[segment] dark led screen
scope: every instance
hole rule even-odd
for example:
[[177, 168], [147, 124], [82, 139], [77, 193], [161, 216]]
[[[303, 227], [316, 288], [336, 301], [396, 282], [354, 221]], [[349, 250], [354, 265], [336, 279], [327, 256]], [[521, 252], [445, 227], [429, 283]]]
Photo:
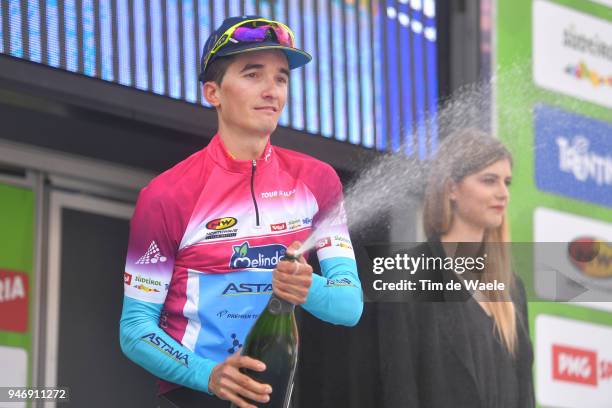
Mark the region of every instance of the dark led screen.
[[295, 31], [298, 45], [313, 55], [314, 61], [291, 75], [288, 104], [279, 123], [308, 133], [380, 150], [398, 150], [403, 146], [408, 154], [425, 159], [437, 146], [435, 118], [438, 93], [435, 0], [248, 0], [244, 1], [226, 0], [1, 0], [0, 5], [0, 53], [201, 105], [208, 106], [202, 97], [197, 78], [201, 49], [213, 25], [217, 27], [227, 15], [258, 14], [286, 22]]

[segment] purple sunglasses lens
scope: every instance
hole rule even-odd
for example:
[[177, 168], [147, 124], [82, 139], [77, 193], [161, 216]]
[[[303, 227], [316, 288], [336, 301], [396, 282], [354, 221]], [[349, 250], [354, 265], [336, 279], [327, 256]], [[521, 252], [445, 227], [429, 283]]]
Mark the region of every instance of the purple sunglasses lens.
[[246, 42], [258, 42], [264, 40], [267, 32], [271, 27], [269, 26], [262, 26], [254, 28], [242, 27], [237, 28], [234, 32], [232, 36], [235, 40]]
[[281, 28], [275, 28], [270, 25], [263, 25], [265, 26], [252, 27], [238, 27], [234, 32], [232, 36], [233, 39], [243, 42], [259, 42], [264, 41], [269, 30], [273, 30], [276, 34], [277, 40], [281, 45], [289, 46], [293, 46], [291, 42], [290, 35], [286, 31]]

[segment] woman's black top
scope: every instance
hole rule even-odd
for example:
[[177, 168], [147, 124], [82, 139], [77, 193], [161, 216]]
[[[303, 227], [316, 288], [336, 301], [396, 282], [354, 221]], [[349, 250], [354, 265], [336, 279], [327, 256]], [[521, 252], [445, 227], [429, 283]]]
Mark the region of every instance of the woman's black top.
[[520, 407], [518, 399], [519, 393], [518, 375], [515, 368], [515, 362], [510, 354], [494, 332], [494, 324], [492, 317], [488, 316], [477, 302], [472, 299], [465, 304], [467, 330], [469, 337], [470, 347], [474, 361], [474, 370], [476, 382], [480, 393], [483, 406], [488, 407], [498, 407], [502, 408]]
[[[376, 312], [377, 317], [364, 324], [371, 324], [375, 319], [378, 327], [378, 363], [367, 364], [379, 378], [372, 386], [378, 396], [377, 407], [440, 408], [530, 408], [535, 406], [532, 378], [533, 351], [529, 335], [525, 292], [522, 284], [517, 277], [515, 288], [510, 293], [516, 309], [518, 342], [516, 357], [511, 356], [494, 331], [494, 322], [465, 289], [462, 293], [444, 291], [436, 294], [429, 292], [421, 298], [413, 296], [391, 302], [380, 302], [368, 305]], [[414, 254], [446, 257], [439, 241], [431, 241], [415, 249]], [[426, 278], [445, 283], [458, 278], [453, 271], [427, 271]]]

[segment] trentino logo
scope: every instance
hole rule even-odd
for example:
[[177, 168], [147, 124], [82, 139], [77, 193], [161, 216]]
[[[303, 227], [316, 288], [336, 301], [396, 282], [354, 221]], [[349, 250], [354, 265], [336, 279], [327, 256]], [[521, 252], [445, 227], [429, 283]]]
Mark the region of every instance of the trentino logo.
[[571, 141], [563, 137], [557, 137], [556, 141], [559, 151], [559, 169], [564, 172], [572, 174], [577, 181], [584, 182], [590, 179], [599, 186], [604, 185], [608, 185], [612, 186], [612, 156], [595, 153], [589, 150], [590, 142], [586, 137], [580, 135], [573, 138]]
[[233, 246], [233, 252], [230, 261], [230, 269], [256, 268], [273, 269], [284, 255], [286, 251], [286, 246], [279, 244], [274, 244], [250, 247], [247, 241], [239, 245]]
[[606, 206], [612, 206], [612, 196], [609, 192], [612, 185], [612, 140], [609, 136], [612, 131], [612, 124], [545, 105], [535, 105], [534, 112], [535, 144], [538, 150], [535, 155], [535, 179], [537, 188], [543, 191], [561, 195]]

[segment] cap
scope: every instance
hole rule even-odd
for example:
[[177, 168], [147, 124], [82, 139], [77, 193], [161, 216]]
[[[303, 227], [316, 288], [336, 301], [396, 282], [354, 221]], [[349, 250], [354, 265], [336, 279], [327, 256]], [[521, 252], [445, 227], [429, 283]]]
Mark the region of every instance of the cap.
[[217, 58], [246, 52], [269, 49], [277, 49], [283, 52], [286, 56], [288, 61], [289, 69], [293, 69], [301, 67], [311, 61], [311, 55], [304, 51], [296, 48], [282, 45], [272, 37], [262, 42], [242, 42], [236, 43], [229, 41], [224, 45], [207, 61], [207, 56], [213, 49], [218, 40], [232, 27], [248, 20], [258, 19], [262, 19], [263, 17], [255, 15], [232, 17], [225, 19], [221, 25], [208, 38], [204, 46], [201, 61], [201, 67], [199, 79], [202, 81], [207, 67]]

